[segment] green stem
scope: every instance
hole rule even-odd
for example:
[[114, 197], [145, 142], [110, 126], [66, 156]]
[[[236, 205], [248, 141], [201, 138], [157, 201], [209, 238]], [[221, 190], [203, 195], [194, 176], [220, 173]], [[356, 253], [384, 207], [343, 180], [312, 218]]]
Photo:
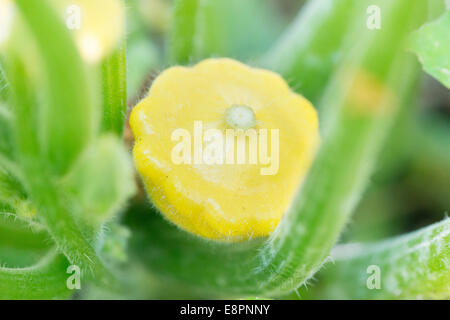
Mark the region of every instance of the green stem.
[[5, 76], [4, 72], [1, 65], [0, 66], [0, 102], [3, 101], [7, 101], [8, 97], [8, 83]]
[[102, 129], [105, 131], [113, 132], [120, 136], [123, 134], [124, 127], [127, 111], [127, 88], [126, 84], [127, 80], [126, 59], [126, 45], [124, 40], [118, 49], [112, 54], [106, 58], [102, 65], [103, 103], [103, 114]]
[[348, 36], [352, 22], [364, 12], [364, 1], [356, 0], [310, 0], [300, 12], [291, 25], [260, 62], [264, 66], [276, 71], [289, 81], [290, 86], [312, 101], [315, 102], [322, 92], [332, 72], [337, 66], [342, 55], [343, 46], [347, 43], [343, 40]]
[[[450, 218], [443, 221], [406, 235], [373, 244], [349, 244], [336, 247], [332, 253], [334, 264], [328, 266], [324, 269], [322, 281], [324, 286], [320, 288], [320, 298], [329, 299], [427, 299], [450, 299], [449, 287], [450, 280]], [[374, 276], [380, 276], [379, 287], [374, 286], [375, 282]], [[374, 274], [376, 269], [380, 274]]]
[[[30, 218], [17, 215], [17, 214], [9, 205], [0, 203], [0, 219], [3, 223], [0, 222], [0, 226], [9, 220], [14, 220], [14, 223], [19, 225], [22, 229], [26, 228], [32, 231], [36, 232], [40, 232], [46, 230], [46, 228], [44, 225], [30, 217]], [[20, 234], [20, 230], [16, 228], [19, 232], [21, 238], [23, 234]], [[3, 237], [3, 234], [1, 238], [6, 239], [9, 237]]]
[[194, 55], [195, 47], [196, 24], [198, 5], [199, 7], [199, 0], [175, 0], [173, 19], [174, 23], [172, 27], [172, 32], [170, 36], [170, 53], [169, 51], [170, 62], [174, 64], [186, 64], [190, 62]]
[[[0, 153], [0, 199], [7, 197], [7, 198], [11, 198], [15, 197], [25, 199], [26, 197], [26, 193], [24, 189], [24, 183], [23, 185], [24, 178], [20, 169], [11, 159], [7, 158]], [[6, 201], [9, 199], [3, 199]]]
[[[0, 104], [0, 155], [1, 155], [10, 159], [14, 158], [14, 149], [13, 142], [14, 140], [12, 126], [13, 121], [14, 121], [12, 112], [4, 105]], [[0, 100], [1, 102], [1, 97]]]
[[226, 53], [227, 39], [226, 26], [227, 20], [219, 20], [228, 14], [230, 1], [216, 0], [199, 0], [197, 9], [196, 22], [196, 26], [194, 42], [194, 58], [197, 60], [212, 56], [222, 55]]
[[69, 297], [70, 292], [67, 288], [66, 281], [69, 276], [66, 272], [68, 264], [66, 259], [61, 255], [53, 251], [46, 257], [34, 266], [26, 268], [17, 268], [13, 269], [0, 267], [0, 299], [60, 299]]
[[[51, 242], [44, 226], [41, 225], [30, 218], [29, 219], [18, 216], [0, 204], [0, 262], [2, 266], [17, 267], [25, 267], [35, 263], [48, 251]], [[2, 212], [5, 208], [9, 212]]]

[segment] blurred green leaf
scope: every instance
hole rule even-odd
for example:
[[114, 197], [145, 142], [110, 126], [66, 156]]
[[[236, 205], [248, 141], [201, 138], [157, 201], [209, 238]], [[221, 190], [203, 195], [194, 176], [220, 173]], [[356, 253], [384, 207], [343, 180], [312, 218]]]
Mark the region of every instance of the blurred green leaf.
[[275, 39], [281, 30], [282, 25], [280, 17], [276, 7], [271, 5], [270, 1], [252, 0], [200, 0], [198, 9], [195, 40], [195, 59], [201, 59], [213, 56], [225, 56], [243, 60], [254, 59], [263, 53]]
[[425, 71], [437, 79], [448, 88], [450, 89], [450, 34], [450, 10], [447, 10], [438, 20], [424, 25], [411, 36], [410, 42], [411, 49], [417, 54], [420, 61], [423, 65]]
[[128, 259], [127, 246], [128, 240], [131, 235], [131, 233], [129, 229], [116, 223], [112, 223], [107, 225], [101, 245], [101, 249], [105, 256], [111, 260], [115, 262], [126, 262]]
[[[43, 155], [47, 160], [52, 171], [57, 174], [64, 174], [69, 167], [91, 139], [96, 129], [97, 116], [87, 71], [69, 32], [58, 15], [46, 1], [32, 2], [25, 0], [17, 0], [16, 3], [19, 11], [32, 37], [22, 38], [14, 37], [14, 45], [21, 47], [20, 52], [24, 54], [23, 50], [28, 47], [27, 55], [37, 55], [40, 59], [33, 60], [23, 59], [29, 63], [35, 63], [39, 60], [42, 64], [39, 69], [39, 78], [34, 85], [44, 89], [42, 93], [39, 89], [39, 97], [43, 97], [43, 101], [38, 110], [37, 123], [39, 146]], [[34, 41], [36, 52], [30, 44], [20, 42], [29, 39]], [[35, 65], [27, 65], [27, 70], [36, 69]]]
[[411, 175], [407, 182], [407, 186], [412, 189], [417, 196], [416, 201], [424, 201], [428, 200], [434, 206], [436, 211], [439, 215], [450, 208], [450, 147], [450, 127], [447, 119], [443, 118], [438, 115], [427, 116], [426, 113], [420, 113], [420, 122], [417, 126], [413, 138], [415, 145], [420, 145], [420, 148], [414, 148], [411, 166]]
[[161, 59], [156, 45], [144, 35], [139, 35], [127, 40], [127, 58], [128, 66], [127, 89], [129, 97], [133, 99], [138, 99], [146, 79], [149, 75], [152, 69], [156, 69], [160, 68], [160, 61]]
[[274, 41], [282, 26], [280, 15], [272, 5], [268, 1], [252, 0], [176, 0], [170, 45], [171, 51], [171, 62], [183, 64], [190, 63], [212, 56], [225, 56], [240, 59], [254, 59], [261, 54]]
[[102, 137], [88, 148], [81, 157], [65, 180], [64, 183], [74, 196], [81, 207], [83, 218], [95, 225], [97, 225], [108, 220], [124, 205], [126, 200], [135, 193], [134, 174], [132, 162], [127, 151], [119, 140], [110, 134]]

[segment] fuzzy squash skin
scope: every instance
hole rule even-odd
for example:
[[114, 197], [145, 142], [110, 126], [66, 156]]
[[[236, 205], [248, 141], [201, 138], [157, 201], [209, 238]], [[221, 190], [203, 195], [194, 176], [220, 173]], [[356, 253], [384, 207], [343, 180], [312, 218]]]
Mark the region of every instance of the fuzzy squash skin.
[[[133, 152], [135, 163], [153, 203], [168, 219], [183, 229], [206, 238], [225, 241], [240, 241], [269, 235], [276, 227], [292, 200], [311, 163], [319, 142], [318, 118], [315, 110], [309, 101], [290, 90], [286, 82], [278, 75], [270, 71], [252, 68], [231, 59], [207, 59], [191, 68], [178, 66], [167, 69], [155, 80], [147, 96], [133, 110], [130, 117], [130, 125], [136, 141]], [[269, 142], [272, 129], [279, 129], [279, 160], [278, 167], [274, 174], [261, 174], [262, 170], [270, 165], [261, 163], [253, 164], [174, 164], [171, 154], [176, 143], [171, 138], [174, 130], [182, 128], [193, 134], [195, 121], [202, 121], [204, 128], [215, 128], [224, 132], [228, 127], [225, 115], [227, 110], [236, 104], [251, 107], [256, 118], [255, 130], [268, 129]]]

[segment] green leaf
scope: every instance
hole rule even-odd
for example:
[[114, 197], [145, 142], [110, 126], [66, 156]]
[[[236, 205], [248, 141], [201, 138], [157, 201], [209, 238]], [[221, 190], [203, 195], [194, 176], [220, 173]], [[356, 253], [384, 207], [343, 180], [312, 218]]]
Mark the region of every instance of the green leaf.
[[449, 38], [450, 22], [450, 10], [448, 10], [436, 21], [425, 24], [411, 36], [410, 43], [410, 47], [417, 55], [425, 71], [438, 80], [450, 90], [450, 42]]
[[107, 135], [102, 137], [95, 143], [94, 143], [86, 150], [67, 177], [64, 182], [65, 187], [71, 192], [80, 206], [83, 219], [96, 226], [111, 219], [116, 212], [123, 206], [130, 196], [134, 194], [135, 190], [133, 165], [128, 153], [119, 139], [112, 135]]
[[137, 34], [139, 35], [127, 39], [127, 63], [128, 67], [127, 78], [127, 91], [129, 96], [135, 102], [135, 100], [140, 98], [141, 91], [151, 71], [160, 67], [161, 59], [157, 45], [148, 38], [146, 34]]
[[116, 223], [111, 223], [107, 225], [107, 229], [104, 235], [101, 246], [101, 250], [108, 259], [114, 262], [124, 263], [123, 262], [128, 262], [127, 247], [128, 240], [131, 235], [129, 229], [120, 225]]

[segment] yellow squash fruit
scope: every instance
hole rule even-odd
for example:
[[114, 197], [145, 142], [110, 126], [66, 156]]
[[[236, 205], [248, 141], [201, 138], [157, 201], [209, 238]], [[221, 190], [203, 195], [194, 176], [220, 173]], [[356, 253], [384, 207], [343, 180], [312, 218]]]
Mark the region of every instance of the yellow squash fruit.
[[269, 235], [273, 231], [288, 208], [310, 165], [319, 143], [318, 120], [316, 111], [308, 100], [292, 91], [280, 76], [270, 71], [252, 68], [231, 59], [207, 59], [193, 67], [173, 67], [166, 70], [154, 81], [148, 94], [133, 110], [130, 117], [130, 125], [135, 138], [134, 161], [154, 205], [171, 221], [184, 230], [206, 238], [225, 241], [240, 241]]

